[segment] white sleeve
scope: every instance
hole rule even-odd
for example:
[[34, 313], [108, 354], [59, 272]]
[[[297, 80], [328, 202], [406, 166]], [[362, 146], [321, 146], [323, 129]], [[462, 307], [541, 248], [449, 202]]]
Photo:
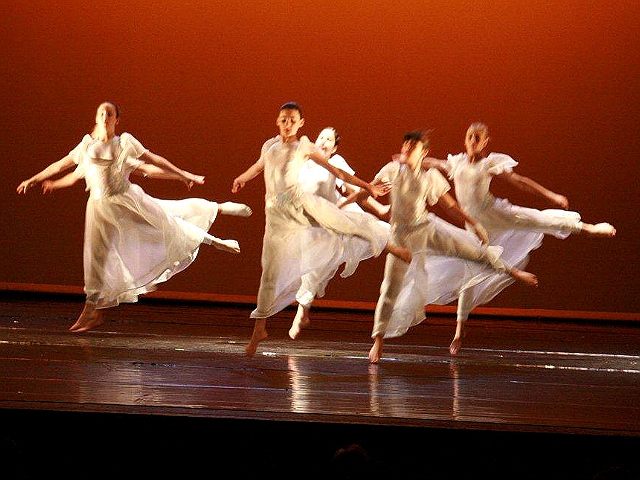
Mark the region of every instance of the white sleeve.
[[376, 175], [374, 178], [383, 182], [392, 182], [397, 176], [399, 171], [400, 163], [396, 161], [392, 161], [383, 166], [382, 168]]
[[78, 145], [71, 150], [68, 154], [73, 160], [76, 165], [81, 163], [83, 154], [85, 153], [88, 143], [92, 140], [90, 135], [86, 134]]
[[281, 139], [280, 135], [277, 135], [277, 136], [270, 138], [264, 142], [262, 147], [261, 150], [261, 158], [263, 158], [266, 153], [269, 149], [272, 146], [276, 143]]
[[446, 164], [448, 177], [451, 179], [453, 178], [457, 169], [461, 162], [464, 158], [464, 153], [460, 153], [455, 155], [449, 154], [447, 158]]
[[72, 158], [75, 164], [77, 165], [74, 171], [76, 175], [80, 178], [84, 178], [85, 176], [84, 154], [85, 154], [87, 146], [92, 140], [91, 136], [88, 134], [86, 134], [81, 141], [75, 148], [70, 151], [68, 155]]
[[436, 168], [430, 168], [426, 173], [428, 180], [428, 188], [426, 192], [426, 199], [429, 205], [435, 205], [441, 197], [451, 189], [451, 185], [443, 175]]
[[[329, 163], [334, 166], [352, 175], [356, 174], [355, 172], [341, 155], [335, 154], [329, 159]], [[336, 187], [341, 188], [344, 183], [344, 181], [336, 177]]]
[[490, 153], [485, 160], [486, 164], [485, 169], [489, 174], [494, 175], [499, 175], [505, 172], [512, 172], [514, 167], [518, 165], [518, 162], [508, 155], [499, 153]]
[[120, 136], [121, 140], [121, 144], [124, 151], [124, 154], [128, 157], [138, 158], [146, 152], [149, 151], [134, 137], [128, 133], [124, 133]]

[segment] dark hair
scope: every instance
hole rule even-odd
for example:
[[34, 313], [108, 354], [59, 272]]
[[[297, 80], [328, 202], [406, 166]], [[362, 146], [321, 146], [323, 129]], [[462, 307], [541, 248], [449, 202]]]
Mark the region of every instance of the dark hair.
[[296, 110], [299, 112], [301, 119], [303, 116], [303, 112], [301, 107], [298, 103], [291, 101], [287, 102], [280, 107], [279, 111], [286, 110]]
[[116, 118], [119, 118], [120, 114], [120, 109], [119, 105], [114, 102], [108, 100], [101, 103], [106, 103], [110, 104], [114, 107], [116, 116]]
[[[99, 105], [107, 104], [112, 105], [115, 111], [116, 118], [117, 120], [120, 116], [120, 109], [119, 105], [114, 102], [110, 101], [106, 100], [108, 101], [104, 101]], [[96, 129], [96, 125], [94, 125], [90, 131], [90, 135], [94, 136], [93, 135]]]
[[429, 137], [430, 131], [420, 130], [415, 130], [406, 133], [403, 138], [403, 142], [409, 142], [414, 146], [418, 141], [422, 142], [425, 148], [429, 147], [430, 143]]

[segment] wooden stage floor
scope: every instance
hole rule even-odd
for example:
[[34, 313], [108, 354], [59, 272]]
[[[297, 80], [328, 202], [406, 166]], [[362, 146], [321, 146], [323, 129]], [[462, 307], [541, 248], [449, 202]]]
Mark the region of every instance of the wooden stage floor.
[[262, 343], [254, 359], [243, 355], [253, 324], [248, 315], [253, 306], [146, 299], [106, 311], [107, 323], [81, 334], [67, 332], [82, 308], [81, 296], [15, 292], [0, 293], [0, 423], [3, 478], [140, 478], [232, 475], [241, 478], [343, 478], [351, 457], [332, 458], [339, 449], [355, 443], [368, 452], [367, 463], [358, 468], [369, 478], [439, 479], [496, 478], [545, 478], [586, 479], [605, 478], [603, 472], [618, 469], [618, 478], [639, 478], [640, 426], [640, 324], [633, 322], [471, 317], [464, 349], [456, 357], [449, 354], [448, 347], [456, 322], [452, 315], [435, 315], [400, 338], [388, 341], [380, 365], [369, 365], [371, 311], [319, 308], [312, 311], [312, 325], [294, 342], [286, 336], [294, 311], [289, 309], [269, 319], [270, 338]]

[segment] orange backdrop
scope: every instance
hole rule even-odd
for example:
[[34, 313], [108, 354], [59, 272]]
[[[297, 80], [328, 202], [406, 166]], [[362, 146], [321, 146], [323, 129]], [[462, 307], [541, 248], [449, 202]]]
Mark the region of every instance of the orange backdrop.
[[[239, 239], [243, 251], [238, 257], [203, 246], [196, 263], [161, 287], [163, 291], [255, 296], [259, 284], [261, 242], [264, 229], [263, 180], [258, 176], [237, 195], [230, 194], [232, 179], [254, 162], [265, 139], [277, 133], [275, 120], [280, 104], [293, 99], [303, 106], [307, 120], [302, 132], [313, 138], [326, 125], [336, 126], [343, 138], [340, 151], [363, 179], [370, 179], [398, 149], [405, 130], [432, 127], [433, 156], [462, 151], [464, 131], [471, 121], [483, 120], [492, 128], [492, 150], [510, 154], [520, 162], [517, 171], [564, 195], [587, 222], [609, 221], [619, 229], [614, 240], [573, 236], [563, 241], [548, 237], [532, 257], [528, 268], [540, 276], [538, 290], [512, 285], [489, 306], [638, 313], [638, 157], [640, 2], [633, 0], [498, 1], [494, 0], [283, 2], [279, 0], [214, 2], [116, 0], [105, 4], [72, 0], [45, 2], [6, 1], [2, 22], [2, 179], [2, 281], [8, 284], [82, 286], [82, 236], [86, 195], [81, 184], [44, 198], [36, 190], [19, 197], [14, 190], [20, 182], [66, 154], [92, 126], [96, 107], [104, 100], [116, 101], [122, 108], [120, 131], [129, 131], [147, 147], [188, 170], [206, 175], [206, 184], [187, 192], [179, 183], [148, 179], [141, 183], [150, 194], [167, 198], [194, 196], [249, 203], [256, 213], [250, 219], [222, 218], [211, 229], [216, 236]], [[380, 258], [364, 262], [353, 277], [330, 282], [325, 299], [340, 301], [376, 302], [384, 261]], [[514, 202], [543, 209], [548, 205], [518, 192], [497, 190]]]

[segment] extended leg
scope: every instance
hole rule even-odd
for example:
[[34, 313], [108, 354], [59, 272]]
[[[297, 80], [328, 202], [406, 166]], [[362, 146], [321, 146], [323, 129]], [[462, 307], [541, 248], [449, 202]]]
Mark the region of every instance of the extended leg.
[[223, 240], [209, 234], [206, 234], [204, 241], [205, 244], [212, 245], [217, 249], [231, 253], [238, 254], [240, 253], [240, 248], [238, 243], [236, 240], [230, 239]]
[[610, 223], [601, 223], [595, 224], [582, 223], [582, 227], [580, 232], [593, 236], [612, 237], [616, 235], [616, 230]]
[[225, 202], [219, 205], [219, 212], [220, 214], [236, 216], [245, 217], [249, 217], [252, 213], [252, 209], [248, 206], [244, 204], [231, 202]]

